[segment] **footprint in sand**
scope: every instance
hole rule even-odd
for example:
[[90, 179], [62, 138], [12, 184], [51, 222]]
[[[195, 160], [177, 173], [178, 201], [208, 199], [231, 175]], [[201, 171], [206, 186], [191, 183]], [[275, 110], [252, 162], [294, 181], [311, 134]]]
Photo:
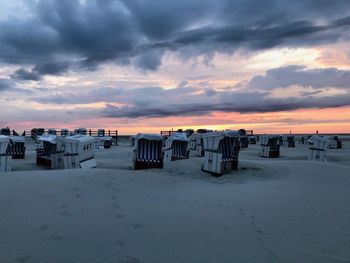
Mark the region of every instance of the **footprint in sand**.
[[22, 263], [27, 261], [31, 258], [30, 257], [27, 253], [23, 253], [21, 254], [15, 258], [15, 261], [18, 262]]
[[65, 208], [70, 207], [66, 204], [64, 204], [60, 207], [63, 208]]
[[145, 226], [139, 223], [133, 223], [132, 225], [133, 229], [140, 229], [144, 227]]
[[127, 243], [123, 240], [118, 240], [117, 243], [118, 244], [116, 245], [123, 246]]
[[246, 213], [244, 209], [241, 208], [237, 211], [243, 216], [246, 214]]
[[264, 243], [264, 240], [260, 238], [256, 238], [257, 241], [261, 243]]
[[50, 226], [46, 224], [42, 224], [44, 225], [39, 226], [39, 230], [44, 231], [46, 231]]
[[118, 262], [123, 263], [138, 263], [143, 262], [138, 258], [130, 256], [126, 256]]
[[116, 203], [115, 203], [111, 206], [115, 209], [118, 209], [122, 207], [118, 204]]
[[68, 211], [63, 211], [61, 214], [64, 216], [71, 216], [72, 214]]
[[56, 234], [51, 234], [49, 237], [51, 240], [58, 241], [62, 240], [64, 237], [62, 235]]
[[117, 214], [116, 213], [115, 218], [120, 219], [125, 217], [125, 215], [121, 214]]
[[80, 197], [81, 199], [81, 194], [76, 194], [75, 197], [79, 199]]
[[112, 196], [111, 195], [110, 200], [116, 200], [116, 196]]

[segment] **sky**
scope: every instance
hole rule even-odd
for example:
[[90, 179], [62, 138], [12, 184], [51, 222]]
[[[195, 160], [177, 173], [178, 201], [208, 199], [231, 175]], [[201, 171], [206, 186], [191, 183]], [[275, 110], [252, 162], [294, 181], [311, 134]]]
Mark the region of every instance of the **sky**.
[[252, 129], [256, 133], [301, 133], [328, 132], [341, 133], [350, 132], [350, 2], [346, 0], [287, 0], [112, 0], [1, 0], [0, 8], [0, 126], [21, 130], [35, 127], [72, 129], [76, 127], [118, 129], [121, 135], [182, 128], [237, 129], [241, 128]]

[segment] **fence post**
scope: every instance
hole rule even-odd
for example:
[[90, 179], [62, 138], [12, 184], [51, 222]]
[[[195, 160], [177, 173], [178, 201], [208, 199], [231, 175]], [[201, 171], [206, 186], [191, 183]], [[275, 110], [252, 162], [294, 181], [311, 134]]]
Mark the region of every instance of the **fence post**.
[[110, 138], [110, 130], [108, 130], [108, 135]]
[[91, 133], [91, 128], [89, 131], [89, 136], [91, 136], [92, 132]]

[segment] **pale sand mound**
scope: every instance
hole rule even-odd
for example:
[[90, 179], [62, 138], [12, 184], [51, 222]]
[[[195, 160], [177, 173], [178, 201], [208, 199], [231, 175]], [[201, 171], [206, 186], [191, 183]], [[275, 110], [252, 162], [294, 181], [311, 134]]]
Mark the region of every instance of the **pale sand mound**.
[[[14, 172], [0, 175], [0, 262], [72, 262], [76, 263], [95, 262], [305, 262], [350, 262], [350, 149], [332, 150], [329, 154], [329, 162], [320, 164], [305, 161], [307, 146], [297, 145], [296, 149], [282, 149], [283, 158], [271, 160], [257, 157], [258, 146], [254, 146], [241, 152], [239, 170], [217, 179], [200, 171], [201, 157], [176, 162], [170, 170], [131, 171], [130, 166], [131, 148], [125, 144], [110, 150], [100, 150], [95, 154], [100, 168], [91, 170]], [[14, 165], [17, 170], [30, 167], [34, 169], [34, 152], [30, 152], [26, 161], [15, 160]]]

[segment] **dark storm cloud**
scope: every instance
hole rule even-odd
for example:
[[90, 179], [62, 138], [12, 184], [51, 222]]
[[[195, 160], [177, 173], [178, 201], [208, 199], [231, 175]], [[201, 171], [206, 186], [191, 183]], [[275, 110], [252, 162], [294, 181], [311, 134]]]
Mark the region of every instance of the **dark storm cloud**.
[[[341, 86], [343, 95], [322, 95], [323, 91], [329, 87], [313, 82], [320, 75], [319, 69], [311, 70], [307, 70], [302, 67], [294, 66], [291, 67], [267, 71], [266, 76], [270, 75], [272, 71], [283, 72], [286, 76], [290, 75], [295, 78], [293, 84], [305, 86], [312, 85], [320, 89], [311, 92], [308, 88], [292, 97], [274, 98], [268, 90], [277, 87], [284, 87], [292, 84], [291, 83], [281, 82], [277, 83], [269, 79], [260, 81], [261, 86], [252, 86], [253, 82], [247, 81], [245, 87], [241, 86], [241, 89], [226, 90], [217, 90], [210, 88], [201, 89], [187, 86], [187, 84], [171, 89], [166, 89], [159, 87], [154, 87], [131, 89], [109, 87], [109, 88], [92, 89], [76, 94], [72, 92], [58, 93], [47, 96], [30, 97], [30, 101], [35, 101], [44, 104], [60, 104], [64, 105], [87, 104], [99, 102], [103, 102], [107, 104], [106, 108], [101, 115], [103, 117], [120, 118], [148, 118], [178, 116], [194, 116], [207, 115], [214, 111], [223, 112], [237, 112], [241, 113], [285, 111], [300, 109], [336, 107], [346, 106], [350, 105], [350, 91], [344, 88], [349, 87], [349, 83], [345, 83], [342, 78], [347, 76], [348, 73], [335, 69], [324, 69], [321, 74], [325, 78], [334, 78], [327, 83], [332, 86]], [[292, 75], [288, 70], [304, 70], [312, 75], [317, 71], [316, 77], [306, 77], [307, 83], [302, 82], [304, 78], [298, 78]], [[126, 106], [114, 106], [113, 103], [121, 104]], [[339, 76], [340, 80], [335, 78], [334, 74]], [[260, 87], [256, 91], [252, 90], [252, 88]]]
[[[350, 21], [350, 5], [348, 1], [322, 1], [309, 0], [299, 1], [267, 0], [263, 1], [251, 0], [222, 1], [210, 0], [181, 0], [177, 1], [129, 0], [84, 1], [74, 0], [40, 0], [27, 2], [31, 11], [30, 15], [20, 19], [12, 17], [0, 22], [0, 61], [9, 63], [32, 66], [32, 72], [39, 74], [61, 74], [72, 67], [76, 70], [83, 68], [93, 70], [106, 61], [113, 61], [122, 65], [132, 64], [145, 70], [156, 70], [161, 64], [161, 58], [166, 51], [177, 51], [182, 57], [190, 57], [205, 54], [209, 59], [214, 52], [233, 52], [238, 49], [258, 50], [280, 46], [295, 46], [317, 45], [348, 37]], [[52, 63], [52, 61], [66, 61], [63, 63]], [[82, 67], [75, 67], [76, 63]]]
[[[286, 111], [311, 108], [329, 108], [346, 106], [350, 106], [350, 94], [330, 96], [320, 98], [316, 98], [311, 96], [304, 98], [291, 97], [282, 99], [273, 99], [264, 97], [264, 95], [259, 93], [253, 94], [245, 93], [244, 96], [248, 96], [251, 100], [247, 103], [238, 101], [227, 101], [219, 103], [200, 103], [200, 102], [193, 104], [171, 104], [154, 107], [127, 107], [118, 107], [108, 104], [102, 114], [103, 117], [118, 118], [152, 118], [176, 116], [193, 116], [208, 115], [212, 112], [216, 111], [221, 112], [256, 113], [261, 113], [281, 111]], [[232, 95], [236, 96], [241, 94], [232, 93]]]
[[309, 87], [317, 89], [322, 88], [328, 88], [333, 87], [343, 89], [350, 89], [350, 70], [343, 70], [335, 68], [330, 68], [308, 69], [303, 66], [293, 65], [291, 66], [276, 68], [269, 70], [263, 75], [254, 76], [249, 81], [240, 83], [236, 85], [236, 88], [244, 88], [262, 90], [267, 90], [277, 88], [286, 88], [293, 85], [304, 87]]
[[25, 80], [38, 81], [42, 79], [40, 74], [37, 73], [32, 71], [28, 71], [22, 68], [17, 70], [10, 76], [12, 79], [19, 80]]

